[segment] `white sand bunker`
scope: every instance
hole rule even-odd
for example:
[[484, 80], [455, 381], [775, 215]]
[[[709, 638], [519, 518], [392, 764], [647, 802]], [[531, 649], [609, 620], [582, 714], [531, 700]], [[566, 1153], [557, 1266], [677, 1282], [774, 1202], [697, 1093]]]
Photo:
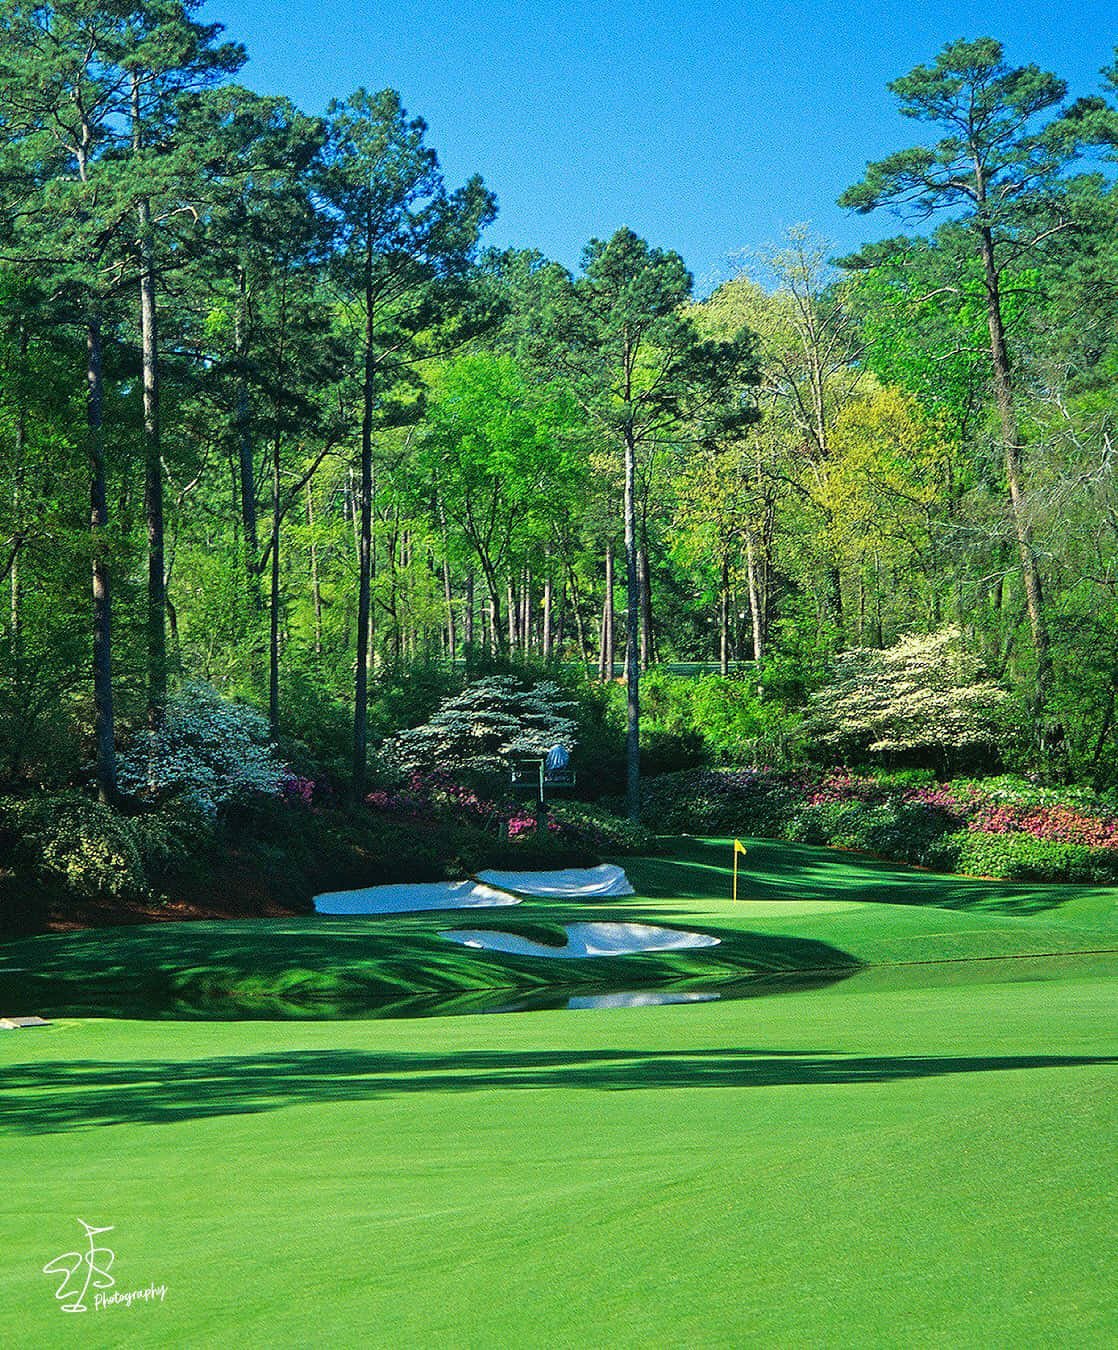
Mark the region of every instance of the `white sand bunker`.
[[491, 887], [471, 881], [418, 883], [373, 886], [358, 890], [324, 893], [313, 898], [316, 913], [335, 915], [388, 914], [481, 907], [518, 905], [522, 902], [516, 897]]
[[710, 947], [719, 944], [721, 939], [705, 934], [632, 923], [608, 922], [563, 924], [567, 939], [565, 946], [553, 946], [511, 933], [494, 930], [449, 930], [440, 932], [439, 936], [469, 947], [528, 956], [568, 959], [598, 957]]
[[592, 868], [580, 869], [576, 868], [537, 872], [483, 871], [478, 874], [479, 880], [487, 884], [526, 895], [570, 899], [584, 899], [634, 895], [634, 890], [622, 868], [614, 864], [603, 864]]

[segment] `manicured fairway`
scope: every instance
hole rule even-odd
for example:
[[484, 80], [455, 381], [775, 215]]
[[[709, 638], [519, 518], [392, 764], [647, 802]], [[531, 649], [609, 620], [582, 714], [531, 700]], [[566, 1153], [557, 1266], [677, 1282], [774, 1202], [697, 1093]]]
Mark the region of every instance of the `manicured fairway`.
[[[720, 842], [680, 841], [667, 856], [628, 867], [641, 896], [608, 905], [608, 915], [720, 932], [735, 951], [840, 952], [844, 977], [801, 992], [663, 1008], [375, 1021], [70, 1020], [0, 1038], [0, 1124], [6, 1183], [0, 1198], [0, 1344], [25, 1345], [1112, 1345], [1118, 1336], [1114, 1231], [1118, 1194], [1118, 911], [1113, 892], [966, 882], [811, 849], [752, 845], [737, 909], [727, 902], [729, 850]], [[78, 1218], [109, 1226], [118, 1290], [166, 1284], [166, 1302], [71, 1315], [58, 1312], [44, 1264], [78, 1244]], [[87, 978], [95, 978], [93, 938], [85, 934], [8, 947], [5, 963], [62, 969], [70, 941]], [[328, 960], [322, 921], [310, 919], [301, 937], [262, 924], [263, 969], [282, 972], [284, 955]], [[152, 929], [199, 961], [199, 924]], [[128, 934], [102, 934], [107, 965], [128, 971]], [[140, 962], [169, 964], [169, 947], [137, 932]], [[358, 937], [343, 923], [339, 954], [356, 967]]]

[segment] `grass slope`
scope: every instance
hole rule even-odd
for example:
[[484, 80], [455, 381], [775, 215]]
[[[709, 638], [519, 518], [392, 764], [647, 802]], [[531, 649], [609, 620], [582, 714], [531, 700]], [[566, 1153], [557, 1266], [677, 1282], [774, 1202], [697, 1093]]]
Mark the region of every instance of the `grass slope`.
[[[613, 1012], [348, 1022], [64, 1021], [0, 1038], [0, 1122], [8, 1165], [0, 1205], [0, 1343], [24, 1345], [582, 1345], [591, 1344], [1112, 1345], [1118, 1336], [1112, 1232], [1118, 1095], [1114, 892], [961, 882], [811, 849], [751, 846], [742, 891], [761, 898], [734, 908], [726, 901], [729, 851], [720, 841], [683, 841], [670, 858], [638, 860], [628, 869], [644, 895], [609, 907], [612, 914], [822, 944], [871, 965], [825, 988], [770, 998]], [[118, 1289], [166, 1283], [166, 1303], [71, 1316], [58, 1312], [43, 1264], [75, 1244], [78, 1218], [111, 1225]], [[261, 961], [282, 970], [288, 938], [265, 929]], [[103, 949], [110, 974], [133, 966], [123, 933]], [[207, 941], [203, 925], [181, 925], [189, 965]], [[65, 967], [64, 951], [39, 938], [19, 949]], [[305, 941], [327, 962], [330, 936], [310, 920]], [[360, 941], [342, 924], [333, 944], [343, 964]], [[92, 979], [97, 935], [78, 946]]]

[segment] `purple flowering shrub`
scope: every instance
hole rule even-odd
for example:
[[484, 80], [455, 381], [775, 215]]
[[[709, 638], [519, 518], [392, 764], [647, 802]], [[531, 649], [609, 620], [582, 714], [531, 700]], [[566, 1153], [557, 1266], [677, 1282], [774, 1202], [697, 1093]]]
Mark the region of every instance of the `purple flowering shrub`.
[[312, 779], [291, 773], [286, 775], [279, 784], [279, 792], [284, 801], [292, 805], [298, 805], [310, 809], [315, 803], [315, 798], [317, 783]]

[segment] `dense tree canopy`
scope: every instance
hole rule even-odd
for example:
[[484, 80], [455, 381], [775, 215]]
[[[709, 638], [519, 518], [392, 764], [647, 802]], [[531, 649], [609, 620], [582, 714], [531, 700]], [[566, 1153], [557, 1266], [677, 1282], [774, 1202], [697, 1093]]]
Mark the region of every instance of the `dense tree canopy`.
[[[6, 784], [96, 782], [106, 802], [119, 798], [115, 761], [159, 734], [168, 698], [202, 680], [261, 709], [274, 736], [302, 739], [331, 761], [340, 785], [361, 792], [385, 731], [367, 712], [379, 686], [422, 688], [426, 673], [543, 667], [567, 680], [597, 680], [628, 741], [628, 806], [635, 813], [642, 746], [640, 678], [657, 663], [710, 662], [749, 713], [743, 758], [765, 741], [755, 727], [786, 730], [822, 701], [864, 710], [896, 663], [872, 652], [931, 653], [948, 627], [956, 668], [981, 673], [987, 704], [1024, 709], [1012, 736], [990, 753], [1049, 774], [1118, 779], [1118, 494], [1114, 483], [1118, 358], [1118, 65], [1073, 102], [1059, 76], [1011, 63], [994, 39], [954, 43], [892, 85], [902, 115], [923, 128], [917, 143], [872, 165], [841, 200], [856, 211], [897, 207], [912, 228], [837, 265], [826, 244], [797, 227], [739, 276], [697, 298], [684, 259], [625, 228], [589, 244], [575, 273], [531, 250], [484, 250], [497, 203], [478, 177], [449, 186], [423, 124], [395, 90], [357, 91], [316, 117], [232, 83], [245, 54], [187, 0], [38, 5], [2, 0], [0, 23], [0, 559], [6, 595], [0, 646], [0, 771]], [[920, 735], [833, 727], [816, 737], [815, 753], [842, 756]], [[937, 726], [967, 715], [966, 680], [934, 684]], [[609, 686], [625, 673], [624, 713]]]

